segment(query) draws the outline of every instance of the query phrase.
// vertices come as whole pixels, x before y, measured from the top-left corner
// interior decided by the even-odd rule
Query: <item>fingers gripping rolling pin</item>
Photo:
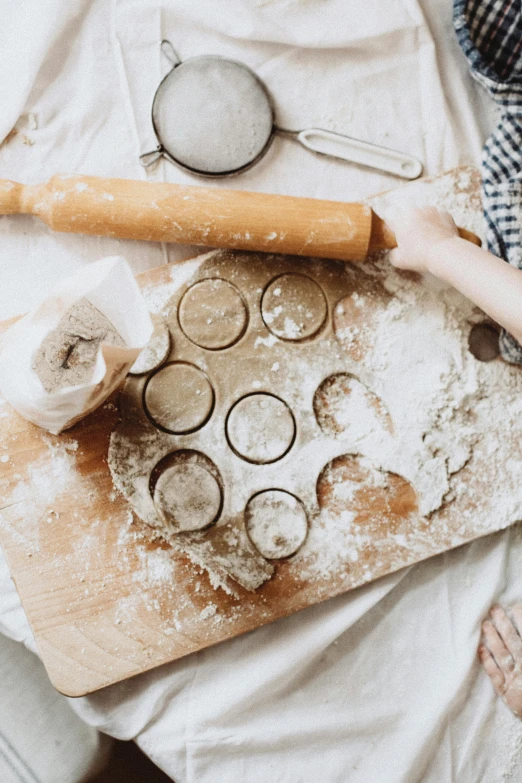
[[[87,176],[56,175],[46,184],[29,186],[6,180],[0,180],[0,214],[31,214],[39,217],[55,231],[133,239],[329,258],[351,261],[363,260],[371,252],[392,248],[396,245],[395,238],[384,222],[367,205],[192,186]],[[460,235],[480,245],[478,237],[460,228]]]

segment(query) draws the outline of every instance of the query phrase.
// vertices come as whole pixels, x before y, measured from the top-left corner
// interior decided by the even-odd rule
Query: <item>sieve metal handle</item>
[[[413,156],[326,130],[315,128],[311,128],[292,134],[305,148],[320,154],[369,167],[409,180],[417,179],[422,173],[423,167],[421,162]]]
[[[171,43],[168,39],[163,39],[160,44],[160,48],[163,54],[173,67],[175,67],[181,63],[181,59]]]

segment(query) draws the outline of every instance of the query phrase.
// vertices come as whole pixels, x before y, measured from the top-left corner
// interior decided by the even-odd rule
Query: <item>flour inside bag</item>
[[[10,404],[26,419],[54,434],[70,427],[105,401],[120,384],[152,335],[153,325],[140,291],[128,265],[122,257],[109,257],[90,265],[62,282],[36,309],[14,324],[6,333],[0,349],[0,391]]]

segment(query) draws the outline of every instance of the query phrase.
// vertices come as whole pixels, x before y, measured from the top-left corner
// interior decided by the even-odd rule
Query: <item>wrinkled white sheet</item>
[[[433,783],[520,780],[522,775],[522,726],[497,699],[476,661],[480,621],[493,601],[522,601],[522,529],[514,528],[430,561],[226,643],[72,703],[84,720],[115,736],[135,740],[178,783],[291,781],[339,783]],[[427,174],[437,174],[460,163],[479,163],[481,146],[493,120],[488,101],[472,81],[451,29],[451,0],[221,0],[75,0],[0,1],[0,139],[17,123],[20,131],[0,148],[0,177],[39,182],[57,172],[156,178],[180,183],[197,181],[164,162],[146,174],[138,163],[138,155],[156,146],[149,117],[152,97],[166,65],[158,49],[161,38],[170,38],[182,57],[214,52],[239,59],[257,69],[274,96],[280,125],[294,127],[320,126],[412,152],[424,160]],[[0,318],[28,310],[57,279],[107,254],[123,254],[136,272],[191,254],[194,249],[54,234],[32,217],[0,218]],[[314,156],[285,139],[277,139],[264,160],[247,174],[212,185],[328,198],[357,199],[399,184],[393,178]],[[4,561],[0,557],[0,631],[34,648],[31,634]]]

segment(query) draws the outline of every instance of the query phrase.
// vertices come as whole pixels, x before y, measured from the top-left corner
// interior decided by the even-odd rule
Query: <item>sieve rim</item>
[[[273,141],[277,128],[275,121],[275,110],[272,98],[262,79],[247,65],[234,59],[218,55],[197,55],[174,64],[171,70],[164,76],[156,89],[152,103],[151,114],[152,125],[158,142],[158,152],[175,165],[184,170],[204,178],[214,179],[232,176],[245,171],[256,165],[267,152]],[[167,80],[183,67],[202,60],[213,61],[221,61],[235,66],[246,72],[257,83],[266,99],[266,104],[269,110],[271,122],[270,130],[263,145],[254,157],[250,161],[235,168],[217,172],[210,172],[188,165],[172,154],[164,144],[155,117],[155,110],[161,99],[161,90]]]

